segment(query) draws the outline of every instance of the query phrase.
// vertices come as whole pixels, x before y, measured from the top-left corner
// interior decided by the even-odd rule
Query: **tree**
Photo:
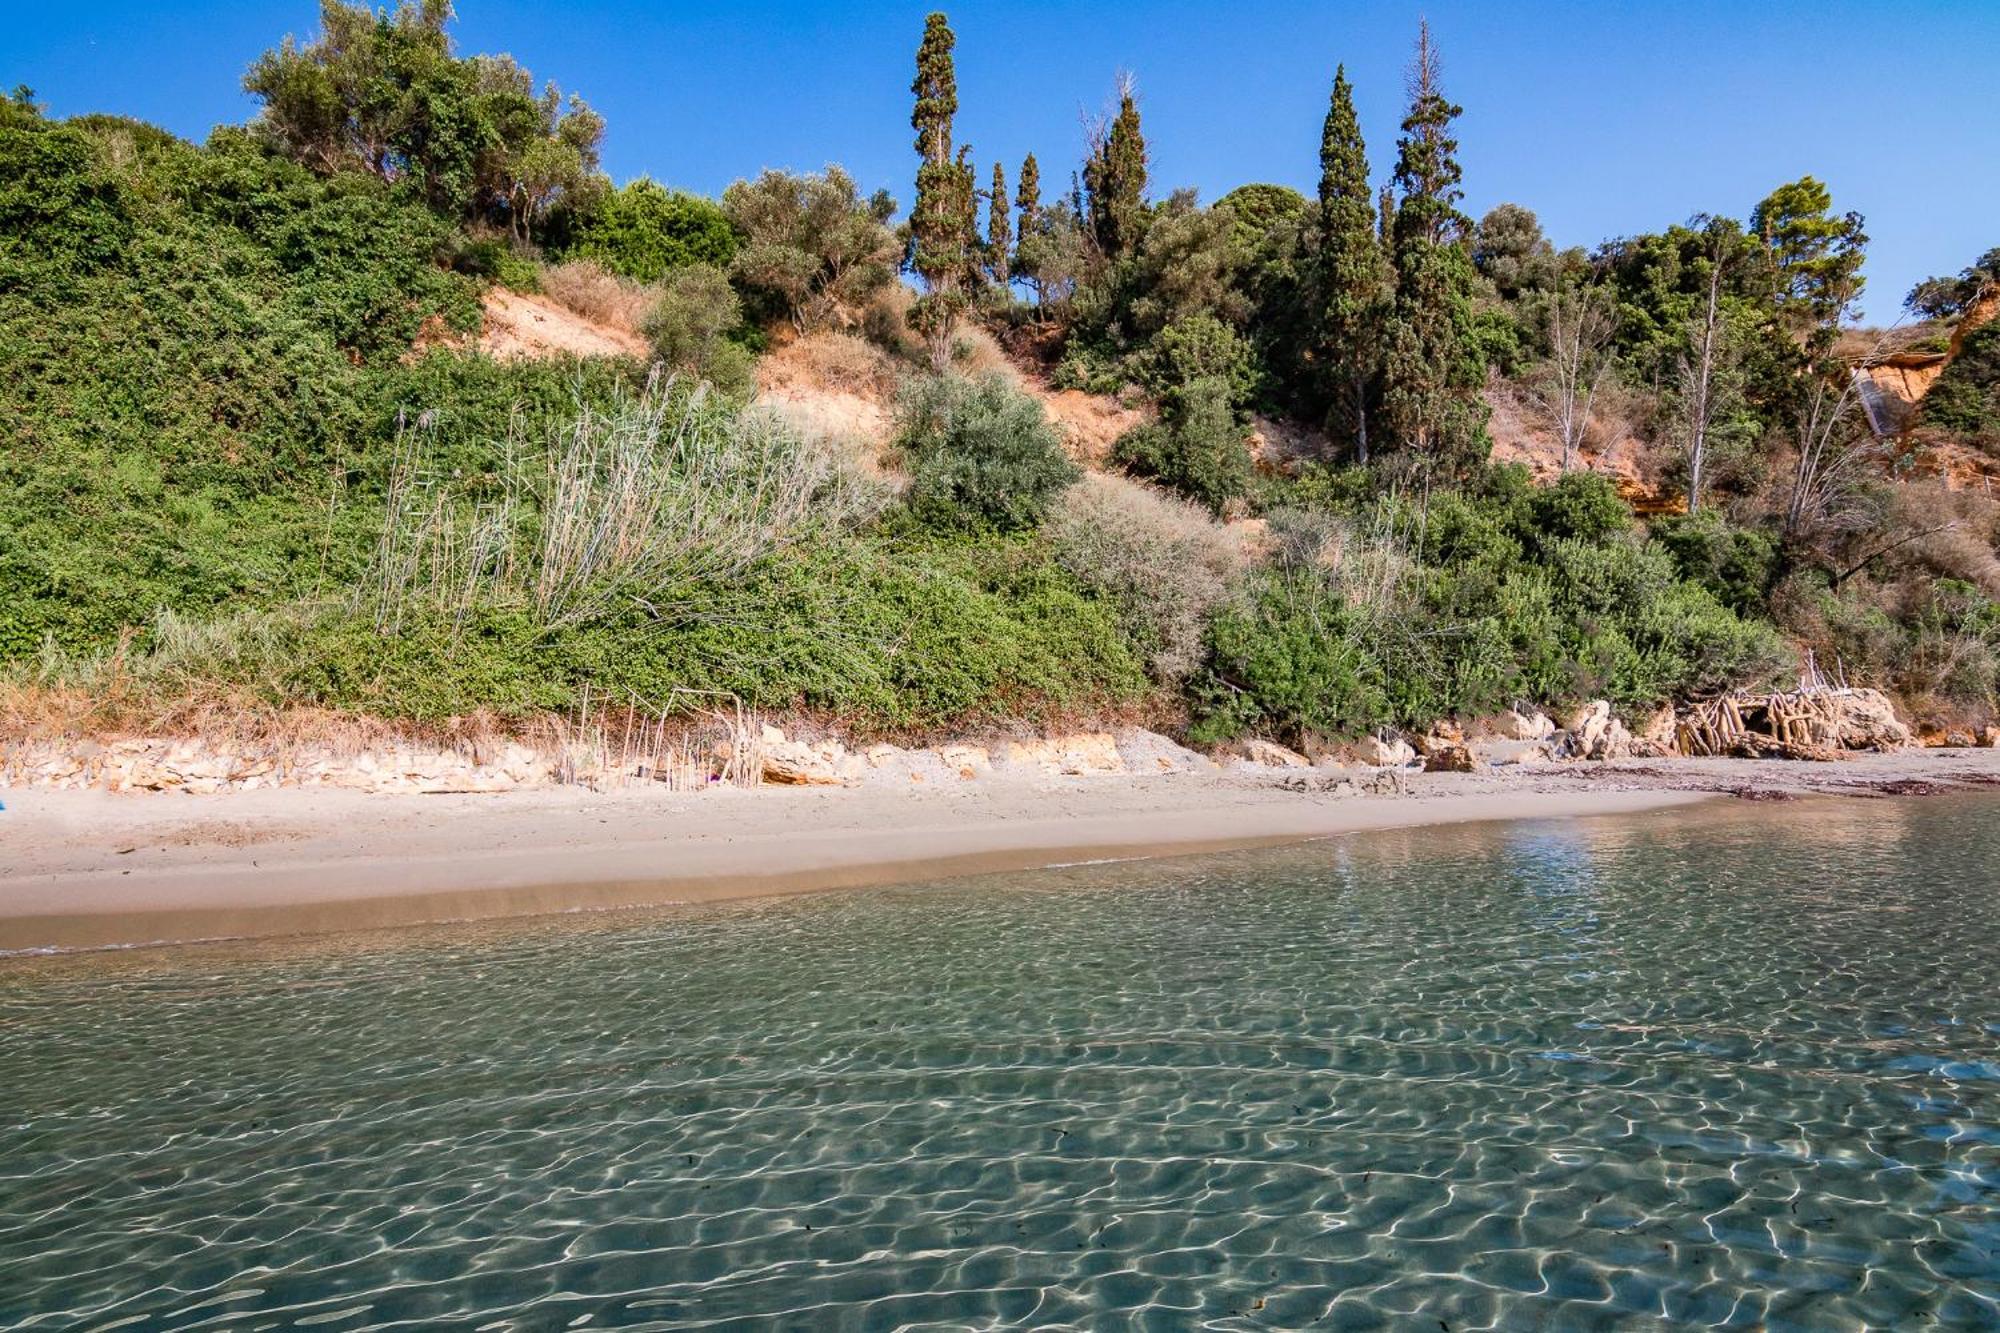
[[[838,166],[829,166],[822,174],[802,175],[766,170],[753,182],[737,181],[723,193],[723,211],[744,240],[729,269],[735,280],[766,301],[769,316],[789,318],[801,333],[851,319],[868,298],[892,281],[896,242],[885,224],[896,206],[884,191],[864,201],[851,177]]]
[[[1773,304],[1800,344],[1817,357],[1831,348],[1841,319],[1851,310],[1865,283],[1860,273],[1867,241],[1860,213],[1832,214],[1830,191],[1815,178],[1808,176],[1775,190],[1754,209],[1749,230],[1762,240]]]
[[[966,151],[953,155],[952,126],[958,104],[952,53],[956,40],[943,13],[929,14],[917,57],[912,126],[918,131],[915,145],[919,158],[916,201],[910,219],[910,266],[926,288],[912,312],[912,323],[925,335],[933,368],[940,373],[949,366],[955,325],[970,301],[968,277],[974,268],[976,217],[974,182]]]
[[[1010,207],[1002,166],[996,162],[992,170],[986,249],[986,264],[988,274],[1004,295],[1010,279],[1010,254],[1012,242],[1010,223]]]
[[[1571,471],[1588,425],[1597,392],[1610,365],[1609,347],[1615,320],[1602,291],[1571,279],[1561,281],[1545,300],[1543,312],[1549,361],[1536,393],[1555,425],[1562,446],[1561,471]]]
[[[1351,444],[1359,461],[1367,463],[1370,450],[1369,421],[1380,364],[1382,332],[1389,299],[1389,269],[1378,240],[1375,203],[1369,182],[1365,145],[1354,108],[1351,89],[1341,65],[1337,71],[1322,136],[1319,223],[1315,264],[1319,295],[1319,359],[1324,368],[1331,400],[1326,426],[1338,443]]]
[[[1462,174],[1449,124],[1462,110],[1445,99],[1439,87],[1440,63],[1426,24],[1422,24],[1409,79],[1410,109],[1403,123],[1394,183],[1400,194],[1391,234],[1396,283],[1384,380],[1383,414],[1399,447],[1416,455],[1426,466],[1458,471],[1482,460],[1490,447],[1484,432],[1486,409],[1480,395],[1485,373],[1473,330],[1469,294],[1474,271],[1462,241],[1469,220],[1457,209]]]
[[[1119,110],[1107,128],[1100,125],[1093,133],[1093,149],[1083,171],[1089,229],[1100,255],[1113,262],[1135,249],[1147,226],[1147,152],[1137,106],[1135,84],[1129,75],[1119,76]]]
[[[1704,495],[1711,436],[1720,413],[1722,394],[1717,390],[1725,384],[1730,358],[1720,304],[1723,264],[1711,263],[1706,298],[1701,316],[1689,329],[1689,350],[1679,361],[1676,388],[1682,423],[1688,479],[1688,507],[1691,514],[1700,512]]]
[[[1031,152],[1025,156],[1018,175],[1015,204],[1018,211],[1017,235],[1026,236],[1039,224],[1041,211],[1039,169],[1035,155]]]
[[[368,4],[321,0],[321,34],[304,46],[290,38],[252,63],[242,86],[262,102],[256,129],[273,148],[323,174],[358,169],[413,188],[435,211],[456,217],[488,217],[524,239],[558,202],[596,188],[603,120],[578,98],[564,99],[552,83],[538,97],[530,74],[508,57],[455,58],[445,30],[451,16],[450,0],[402,0],[393,11],[378,15]]]
[[[1562,264],[1531,210],[1513,203],[1501,203],[1481,218],[1473,231],[1472,258],[1476,270],[1490,282],[1499,298],[1513,302],[1529,292],[1550,290],[1556,283]]]
[[[1961,315],[1984,294],[2000,286],[2000,246],[1989,250],[1956,277],[1934,277],[1918,283],[1905,298],[1905,310],[1924,319],[1950,319]]]

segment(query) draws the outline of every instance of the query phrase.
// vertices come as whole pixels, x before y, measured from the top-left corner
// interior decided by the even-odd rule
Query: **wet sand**
[[[8,791],[0,818],[0,951],[82,948],[366,928],[644,904],[703,901],[909,881],[1084,861],[1225,850],[1400,827],[1492,820],[1625,814],[1727,795],[1772,799],[1811,794],[1880,795],[2000,784],[2000,751],[1909,751],[1831,764],[1676,759],[1402,776],[1402,794],[1357,796],[1331,790],[1346,774],[1290,771],[976,782],[912,790],[774,789],[680,793],[563,789],[488,795],[372,795],[334,790],[290,789],[206,796]]]

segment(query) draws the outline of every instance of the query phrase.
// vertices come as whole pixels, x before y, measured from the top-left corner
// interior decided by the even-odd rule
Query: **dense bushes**
[[[1668,552],[1630,532],[1628,514],[1602,479],[1578,476],[1546,490],[1531,490],[1517,471],[1491,468],[1466,491],[1419,499],[1371,484],[1368,473],[1318,479],[1298,493],[1315,508],[1273,515],[1277,564],[1211,626],[1209,665],[1196,687],[1198,734],[1215,739],[1251,729],[1292,737],[1341,734],[1384,724],[1420,729],[1441,716],[1471,716],[1521,702],[1555,705],[1601,695],[1631,710],[1769,677],[1787,662],[1783,646],[1769,626],[1741,619],[1702,588],[1681,579]]]
[[[726,268],[736,253],[739,241],[723,210],[712,201],[680,191],[671,191],[643,176],[599,199],[579,226],[570,251],[577,256],[595,259],[618,273],[641,282],[655,282],[674,270],[698,263]]]
[[[1220,512],[1229,501],[1243,495],[1249,488],[1251,468],[1245,432],[1230,405],[1229,392],[1224,380],[1200,378],[1170,393],[1162,401],[1160,419],[1133,427],[1114,443],[1113,458],[1135,474],[1150,479]]]
[[[1004,532],[1036,527],[1045,518],[1054,499],[1080,476],[1039,404],[996,375],[973,379],[950,375],[916,381],[900,404],[897,447],[911,476],[910,509],[925,521],[941,527],[987,527]]]
[[[1973,436],[2000,450],[2000,320],[1989,322],[1966,337],[1960,355],[1949,364],[1923,400],[1922,417],[1924,424]]]

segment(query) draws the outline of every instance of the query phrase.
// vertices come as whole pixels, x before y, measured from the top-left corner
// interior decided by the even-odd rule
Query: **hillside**
[[[2000,324],[1962,333],[1900,442],[1874,440],[1838,355],[1865,239],[1811,177],[1779,187],[1751,213],[1560,252],[1515,204],[1474,220],[1402,177],[1383,206],[1337,87],[1319,196],[1248,184],[1209,204],[1146,180],[1143,120],[1129,97],[1066,200],[1040,200],[1034,159],[990,189],[929,164],[909,214],[839,170],[759,173],[711,201],[640,179],[616,187],[597,170],[594,112],[532,98],[489,126],[496,149],[462,161],[392,118],[368,132],[406,146],[370,157],[363,104],[332,130],[273,82],[257,120],[193,144],[116,117],[47,118],[24,97],[0,113],[0,685],[13,732],[136,730],[310,717],[406,728],[523,730],[610,712],[657,726],[720,708],[791,718],[854,740],[1145,722],[1203,746],[1259,738],[1304,747],[1500,712],[1606,701],[1636,725],[1659,709],[1811,672],[1895,691],[1916,721],[1940,732],[1983,726],[2000,696],[2000,562],[1986,460],[2000,457]],[[419,41],[444,72],[493,73],[452,53],[439,15],[409,10],[368,41]],[[1921,294],[1939,322],[1986,308],[1985,259]],[[282,57],[336,73],[355,51],[311,42]]]

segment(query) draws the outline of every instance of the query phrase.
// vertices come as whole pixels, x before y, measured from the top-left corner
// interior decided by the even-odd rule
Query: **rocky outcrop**
[[[1285,747],[1266,740],[1254,739],[1243,743],[1241,748],[1244,758],[1255,764],[1271,767],[1290,768],[1305,768],[1313,766],[1305,756]]]

